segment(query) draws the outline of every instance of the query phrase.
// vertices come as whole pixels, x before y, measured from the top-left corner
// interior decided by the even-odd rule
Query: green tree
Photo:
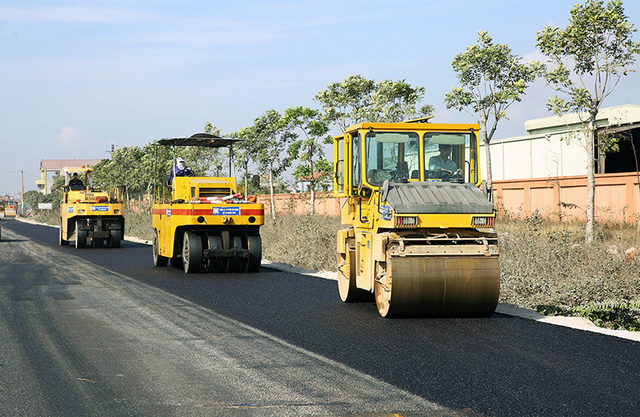
[[[506,118],[507,110],[513,103],[521,101],[526,89],[542,71],[544,67],[540,62],[521,63],[521,58],[514,54],[506,44],[494,44],[492,39],[486,31],[478,31],[477,44],[467,47],[465,52],[455,56],[452,65],[460,86],[452,88],[450,92],[445,95],[445,104],[447,108],[454,108],[460,111],[464,110],[476,118],[479,123],[486,156],[487,182],[488,188],[492,189],[492,173],[490,149],[489,145],[497,128],[499,121]]]
[[[60,196],[59,192],[53,192],[46,195],[34,190],[30,190],[25,192],[24,196],[25,210],[37,213],[39,212],[38,205],[40,203],[52,203],[53,211],[59,210],[60,202]]]
[[[545,78],[548,84],[558,92],[568,96],[567,100],[556,96],[550,98],[547,103],[548,109],[558,115],[573,112],[578,113],[583,121],[585,134],[584,136],[588,162],[587,166],[588,190],[586,209],[587,220],[585,233],[586,241],[591,242],[594,238],[595,204],[595,167],[596,119],[602,103],[613,91],[622,77],[633,71],[629,68],[635,63],[636,55],[640,53],[640,44],[632,41],[632,35],[636,30],[633,24],[629,23],[621,0],[611,0],[605,6],[603,1],[588,0],[583,4],[576,4],[570,12],[569,24],[563,29],[547,26],[537,34],[537,45],[541,53],[547,57],[555,67],[545,72]]]
[[[323,120],[319,111],[299,106],[286,109],[284,116],[284,122],[293,128],[302,131],[304,137],[294,141],[289,148],[289,155],[292,160],[299,159],[307,169],[303,170],[294,171],[296,179],[300,178],[299,173],[305,172],[304,178],[307,178],[310,184],[310,212],[315,213],[315,191],[317,182],[315,164],[317,159],[322,159],[324,155],[323,145],[332,144],[332,137],[328,134],[329,128]]]
[[[157,199],[164,201],[163,194],[165,195],[168,190],[165,186],[166,181],[170,174],[173,161],[172,151],[170,147],[157,145],[157,140],[152,141],[144,146],[144,160],[143,175],[147,183],[148,195],[149,201]]]
[[[123,147],[116,150],[111,154],[111,159],[104,159],[94,167],[93,179],[96,186],[103,188],[117,188],[121,189],[127,202],[130,202],[132,193],[135,192],[140,193],[148,183],[147,177],[148,173],[145,169],[145,164],[140,162],[144,160],[145,155],[143,149],[134,145],[133,147]]]
[[[351,125],[363,122],[395,122],[428,115],[432,113],[434,109],[432,105],[424,105],[419,109],[415,109],[422,99],[426,90],[422,87],[413,88],[403,80],[392,81],[388,80],[377,83],[373,80],[368,80],[360,75],[350,75],[342,81],[330,84],[316,95],[314,100],[320,103],[326,123],[336,125],[343,133]]]
[[[405,120],[423,116],[430,116],[434,111],[434,106],[426,104],[419,109],[415,109],[425,93],[425,88],[421,86],[414,88],[404,80],[385,80],[376,84],[376,88],[373,94],[372,119],[381,122],[401,122]]]
[[[232,138],[245,139],[236,145],[235,144],[233,151],[233,161],[236,167],[237,167],[242,171],[244,186],[244,192],[245,198],[249,193],[250,188],[249,183],[249,165],[253,159],[253,155],[255,151],[257,140],[255,133],[255,129],[252,127],[244,127],[237,132],[231,133],[228,137]]]
[[[285,170],[291,166],[291,158],[287,156],[283,157],[282,155],[286,154],[291,143],[296,138],[296,134],[292,132],[290,127],[279,113],[274,110],[268,110],[265,114],[254,120],[253,130],[254,138],[252,142],[254,152],[254,158],[263,171],[269,175],[270,203],[272,219],[276,219],[274,192],[274,185],[276,180]]]
[[[208,173],[217,176],[225,176],[228,171],[229,173],[229,149],[200,147],[189,149],[193,152],[195,152],[194,159],[203,165],[197,168],[202,171],[200,175],[204,176]],[[212,125],[211,122],[206,122],[204,129],[204,133],[210,134],[215,136],[222,137],[221,131],[217,127]]]
[[[333,171],[333,167],[331,162],[325,158],[322,158],[317,160],[314,164],[315,181],[314,186],[316,190],[323,188],[326,192],[327,188],[323,185],[332,180]],[[294,178],[310,178],[311,175],[310,166],[303,164],[295,167],[294,172]]]
[[[325,119],[328,123],[337,125],[343,133],[348,126],[368,120],[368,114],[373,103],[372,95],[375,90],[375,81],[366,79],[359,75],[351,75],[341,81],[329,84],[325,90],[321,90],[315,97],[314,100],[320,103],[325,116]]]

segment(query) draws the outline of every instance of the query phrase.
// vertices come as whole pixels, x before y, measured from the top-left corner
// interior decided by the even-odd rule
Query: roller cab
[[[495,214],[489,192],[479,190],[481,183],[477,157],[478,124],[436,124],[420,121],[401,123],[366,123],[352,126],[341,136],[334,138],[335,195],[345,198],[341,214],[344,228],[338,232],[338,288],[341,299],[346,302],[375,300],[379,313],[384,317],[453,316],[488,316],[495,311],[499,294],[498,240],[494,228]]]

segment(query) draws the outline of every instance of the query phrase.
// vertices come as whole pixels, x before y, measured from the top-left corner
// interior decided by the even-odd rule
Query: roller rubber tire
[[[182,262],[183,260],[183,269],[185,273],[194,273],[202,270],[203,262],[203,256],[202,241],[201,237],[190,231],[186,231],[184,234],[183,243]]]
[[[121,246],[121,242],[123,238],[122,230],[112,230],[109,239],[107,240],[109,248],[120,248]]]
[[[153,243],[152,245],[154,266],[159,267],[163,267],[167,266],[169,260],[166,256],[159,255],[159,241],[156,228],[155,230],[154,228]]]
[[[212,258],[210,257],[205,261],[206,265],[206,271],[213,273],[222,273],[227,272],[228,268],[228,258],[224,257],[218,257]],[[223,244],[222,237],[219,235],[208,234],[207,237],[207,244],[210,251],[223,249]]]
[[[76,223],[76,234],[75,247],[78,248],[84,248],[86,247],[87,239],[87,231],[85,230],[81,230],[80,228],[81,220],[77,220]]]
[[[261,238],[259,234],[257,235],[247,235],[247,248],[249,252],[249,256],[248,260],[246,264],[246,272],[258,272],[260,268],[262,255],[262,249]]]

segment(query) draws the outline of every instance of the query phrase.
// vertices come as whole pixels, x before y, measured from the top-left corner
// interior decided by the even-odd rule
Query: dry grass
[[[632,330],[640,330],[640,250],[638,230],[635,226],[619,224],[597,224],[597,237],[594,242],[587,244],[584,238],[584,225],[579,223],[557,223],[545,220],[535,213],[524,220],[504,219],[498,223],[501,251],[501,291],[500,300],[520,307],[533,308],[545,314],[580,315],[590,318],[599,325],[614,328],[622,327]]]
[[[261,233],[263,245],[263,258],[276,262],[281,262],[312,270],[335,270],[337,254],[336,233],[340,226],[340,219],[332,216],[310,215],[303,216],[287,214],[277,216],[275,223],[269,218],[265,220],[265,224],[261,229]]]
[[[152,217],[150,212],[127,212],[125,215],[125,236],[133,236],[150,241],[153,239],[152,226]]]
[[[519,307],[535,309],[545,314],[581,315],[592,319],[596,324],[613,328],[621,327],[640,331],[640,249],[640,238],[636,227],[622,224],[597,224],[597,240],[587,245],[584,239],[584,225],[577,223],[558,223],[546,220],[535,214],[527,219],[499,219],[497,229],[500,237],[501,289],[500,301],[513,304]],[[326,216],[310,216],[280,215],[274,224],[269,219],[261,230],[263,241],[263,258],[315,270],[336,270],[336,232],[340,227],[340,219]]]
[[[546,220],[535,214],[525,219],[503,218],[497,222],[497,230],[500,237],[501,290],[500,301],[513,304],[519,307],[535,309],[545,314],[582,315],[591,319],[597,324],[613,328],[622,327],[640,331],[640,236],[636,227],[622,224],[596,224],[597,238],[591,245],[584,242],[584,225],[576,223],[559,223]],[[325,216],[280,214],[275,222],[267,218],[261,232],[263,247],[263,258],[312,270],[336,270],[336,232],[340,227],[340,218]],[[126,235],[151,239],[151,215],[147,213],[130,213],[126,215]]]

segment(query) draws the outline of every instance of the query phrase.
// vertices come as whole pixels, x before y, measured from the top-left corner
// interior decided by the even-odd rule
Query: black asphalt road
[[[125,241],[119,249],[76,249],[72,246],[57,247],[57,229],[8,220],[2,226],[39,243],[79,257],[197,304],[207,309],[250,326],[448,408],[495,416],[640,416],[640,343],[594,333],[571,329],[498,314],[482,319],[381,319],[373,304],[344,304],[340,302],[335,282],[262,268],[258,274],[188,275],[173,267],[157,268],[153,266],[150,246]]]

